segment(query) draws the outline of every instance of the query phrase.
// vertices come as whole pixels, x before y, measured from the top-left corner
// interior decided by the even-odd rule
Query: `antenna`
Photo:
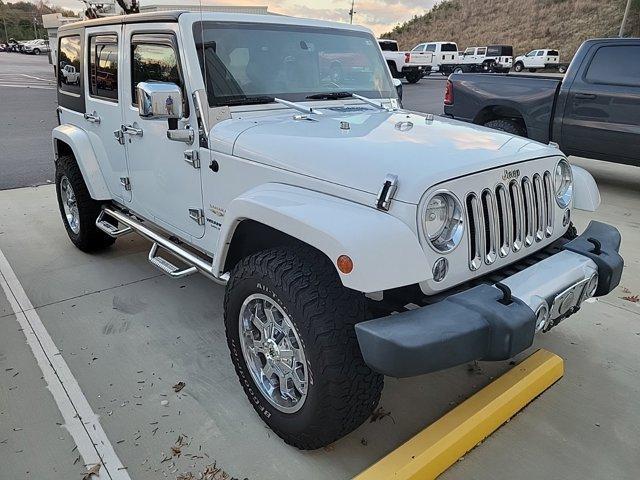
[[[351,8],[349,11],[350,20],[350,24],[353,24],[353,20],[354,16],[356,13],[354,9],[355,0],[352,0],[351,7]]]

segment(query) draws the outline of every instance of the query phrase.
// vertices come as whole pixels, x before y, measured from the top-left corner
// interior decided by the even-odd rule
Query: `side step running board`
[[[103,213],[113,218],[126,227],[122,229],[129,228],[154,243],[148,257],[150,262],[164,273],[173,278],[182,278],[197,271],[219,284],[225,285],[230,277],[227,273],[219,277],[213,272],[213,265],[211,261],[203,258],[169,240],[168,238],[144,225],[138,220],[122,212],[111,207],[103,207]],[[165,259],[157,255],[158,248],[161,248],[189,266],[188,268],[181,269]]]
[[[198,272],[197,267],[193,266],[183,269],[181,269],[164,258],[157,255],[159,247],[158,243],[153,243],[150,251],[148,257],[149,262],[161,271],[172,278],[180,279]]]
[[[123,228],[118,229],[118,228],[105,219],[106,214],[105,210],[102,210],[96,221],[96,227],[111,237],[116,238],[133,232],[133,228],[126,226]]]

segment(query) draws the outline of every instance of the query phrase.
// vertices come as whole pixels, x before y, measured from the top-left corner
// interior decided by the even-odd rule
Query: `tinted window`
[[[442,52],[457,52],[458,50],[457,45],[453,43],[444,43],[446,44],[442,44],[441,49]]]
[[[132,93],[133,105],[137,104],[137,85],[141,82],[168,82],[173,83],[181,87],[183,86],[180,73],[176,50],[171,43],[146,43],[142,41],[138,42],[134,36],[132,40]]]
[[[90,38],[89,59],[89,90],[91,95],[107,99],[118,100],[118,54],[117,35],[109,36],[95,36]]]
[[[608,46],[599,48],[593,58],[589,66],[585,79],[588,83],[603,84],[620,85],[640,87],[640,46]]]
[[[434,44],[428,44],[425,50],[428,52],[435,52],[436,48],[436,45]]]
[[[485,55],[487,51],[487,49],[483,47],[484,48],[478,48],[477,53],[477,55]]]
[[[398,44],[395,42],[379,42],[382,50],[385,51],[398,51]]]
[[[423,51],[424,49],[425,44],[421,44],[419,45],[415,47],[414,47],[412,51]]]
[[[58,81],[60,90],[69,93],[79,95],[81,94],[81,45],[80,36],[69,36],[60,39],[59,54],[58,53],[59,63],[59,70]]]
[[[544,55],[544,51],[538,51],[537,56],[542,56]]]
[[[556,50],[549,50],[548,53],[549,56],[559,56],[559,52]]]

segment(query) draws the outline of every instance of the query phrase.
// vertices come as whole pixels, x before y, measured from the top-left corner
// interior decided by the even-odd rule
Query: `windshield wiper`
[[[331,92],[308,95],[305,99],[320,100],[335,100],[345,98],[349,98],[354,97],[352,93],[344,91],[345,92]]]
[[[275,98],[270,96],[266,96],[247,96],[233,97],[225,99],[223,98],[219,98],[219,102],[221,106],[227,105],[228,106],[250,105],[253,104],[266,104],[275,102]]]

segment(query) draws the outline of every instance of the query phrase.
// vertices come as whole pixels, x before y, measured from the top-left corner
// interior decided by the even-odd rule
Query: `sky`
[[[388,31],[396,25],[410,19],[415,15],[421,15],[435,4],[438,0],[356,0],[354,23],[362,24],[372,29],[378,35]],[[225,5],[268,5],[270,11],[290,15],[336,21],[349,22],[348,13],[351,7],[351,0],[337,0],[333,1],[319,0],[202,0],[202,4]],[[79,0],[49,0],[49,4],[75,10],[81,10],[84,4]],[[165,4],[182,4],[181,0],[140,0],[142,5]],[[185,0],[185,4],[198,4],[200,0]]]

